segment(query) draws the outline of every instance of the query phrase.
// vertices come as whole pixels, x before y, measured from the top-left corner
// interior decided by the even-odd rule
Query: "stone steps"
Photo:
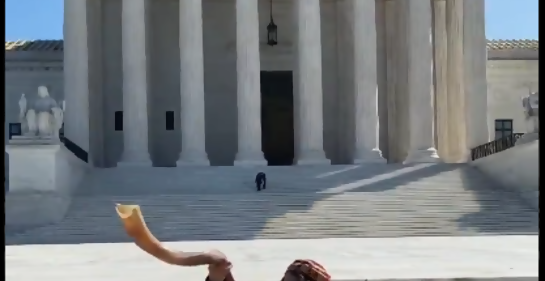
[[[268,167],[190,167],[181,169],[173,168],[120,168],[95,170],[84,187],[79,189],[78,195],[82,196],[97,195],[128,195],[183,194],[206,194],[247,193],[255,190],[254,176],[261,171],[267,173],[267,180],[268,192],[279,193],[334,193],[361,190],[377,190],[406,185],[416,181],[420,185],[432,185],[439,189],[444,188],[448,189],[453,185],[458,185],[466,179],[473,185],[488,185],[488,180],[474,170],[465,168],[459,165],[436,165],[432,164],[404,165],[390,165],[333,166],[313,167],[298,166]]]
[[[326,177],[317,177],[322,171],[300,171],[298,181],[297,172],[288,170],[283,173],[277,169],[267,171],[271,183],[269,189],[258,193],[248,187],[235,184],[247,180],[248,169],[218,169],[217,173],[201,172],[198,178],[186,172],[161,171],[155,176],[148,172],[125,174],[114,177],[112,171],[105,171],[98,186],[96,173],[92,181],[88,181],[74,198],[68,216],[59,224],[5,236],[7,243],[62,243],[117,242],[128,241],[114,210],[115,203],[140,204],[149,227],[158,238],[163,241],[276,239],[297,238],[434,236],[505,234],[538,234],[538,214],[514,193],[491,186],[489,181],[473,168],[456,165],[436,165],[425,175],[418,170],[384,179],[375,179],[385,174],[398,172],[404,168],[381,167],[389,171],[377,171],[360,167]],[[126,181],[136,181],[138,178],[146,181],[126,187]],[[148,186],[149,177],[155,178],[155,184]],[[169,174],[176,179],[161,180]],[[193,179],[199,179],[200,183],[193,183]],[[230,174],[224,170],[237,171]],[[121,176],[132,176],[128,180]]]

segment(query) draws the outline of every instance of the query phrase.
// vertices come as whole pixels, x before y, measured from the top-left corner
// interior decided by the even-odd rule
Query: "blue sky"
[[[29,39],[62,39],[63,0],[6,0],[6,40]],[[538,39],[538,0],[486,0],[486,31],[488,39]]]

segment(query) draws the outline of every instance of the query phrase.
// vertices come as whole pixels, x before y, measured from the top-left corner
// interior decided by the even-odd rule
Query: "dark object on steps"
[[[255,180],[257,191],[261,191],[261,189],[266,189],[266,184],[267,178],[266,180],[266,175],[264,172],[260,172],[256,174]]]

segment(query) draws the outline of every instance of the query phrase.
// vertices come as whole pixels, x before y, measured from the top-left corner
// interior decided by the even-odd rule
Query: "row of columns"
[[[315,0],[294,1],[297,49],[296,74],[296,121],[298,130],[296,164],[329,164],[323,148],[323,115],[322,66],[320,0]],[[148,147],[146,61],[145,0],[123,0],[122,21],[124,140],[124,149],[119,165],[151,165]],[[257,0],[236,0],[237,103],[238,109],[238,150],[234,165],[266,165],[261,146],[261,122],[259,17]],[[180,15],[179,30],[181,70],[180,76],[181,90],[181,113],[182,142],[178,165],[209,165],[205,147],[205,123],[204,104],[202,0],[180,1]],[[356,75],[362,79],[356,79],[356,121],[355,162],[384,162],[378,147],[378,120],[376,83],[375,0],[354,0],[354,23]]]
[[[430,0],[392,1],[385,1],[386,47],[386,65],[388,112],[389,157],[394,161],[401,161],[405,163],[438,162],[439,158],[435,146],[434,122],[435,116],[433,85],[433,70],[432,13]]]
[[[391,79],[395,83],[406,82],[406,89],[397,88],[389,93],[400,94],[406,99],[407,104],[399,105],[403,107],[408,106],[408,152],[404,162],[435,162],[439,160],[436,148],[438,142],[442,161],[453,163],[458,162],[463,163],[469,161],[470,146],[486,142],[486,85],[478,84],[486,80],[486,53],[486,46],[484,36],[484,4],[482,0],[476,0],[468,2],[459,0],[430,0],[389,1],[399,11],[397,20],[401,23],[394,32],[399,39],[395,43],[403,46],[396,48],[398,60],[395,71],[403,76]],[[471,23],[463,23],[470,14]],[[464,29],[464,25],[472,27]],[[438,123],[435,127],[434,120]]]
[[[464,105],[463,60],[463,1],[451,0],[433,0],[433,5],[427,0],[410,0],[395,3],[403,6],[408,36],[405,36],[407,68],[407,93],[409,112],[409,152],[405,162],[423,162],[434,161],[438,158],[434,146],[434,121],[433,78],[438,99],[437,106],[449,114],[437,116],[443,130],[449,130],[447,135],[466,136],[465,122],[459,126],[444,126],[445,119],[462,120],[466,111],[460,110]],[[318,164],[329,163],[323,148],[323,110],[320,0],[302,0],[294,2],[296,28],[295,101],[297,164]],[[146,25],[146,0],[122,0],[122,32],[124,149],[119,165],[137,165],[152,166],[148,149]],[[182,148],[177,165],[209,165],[205,147],[205,129],[202,0],[180,0],[180,20],[179,24],[180,62]],[[238,147],[235,165],[265,165],[261,144],[259,21],[257,0],[236,0]],[[355,140],[354,145],[354,161],[358,163],[371,162],[384,162],[378,147],[378,117],[375,0],[352,0],[354,53]],[[88,57],[86,18],[86,0],[65,1],[65,88],[67,107],[66,133],[85,149],[89,147],[88,113],[88,64],[80,58]],[[465,142],[460,142],[458,152],[466,150]],[[433,13],[434,37],[430,36]],[[435,52],[435,71],[430,65]]]

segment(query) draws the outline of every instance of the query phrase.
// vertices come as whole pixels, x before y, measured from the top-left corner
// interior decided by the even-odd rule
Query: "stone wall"
[[[490,178],[504,188],[516,192],[530,205],[539,211],[539,140],[535,140],[531,142],[515,146],[506,150],[477,160],[471,163]]]
[[[489,60],[487,68],[488,92],[488,108],[489,132],[491,140],[495,138],[495,120],[502,119],[513,120],[513,131],[519,133],[526,133],[525,119],[522,104],[522,98],[526,97],[529,93],[539,91],[539,80],[538,76],[539,70],[539,62],[537,59],[531,60]]]

